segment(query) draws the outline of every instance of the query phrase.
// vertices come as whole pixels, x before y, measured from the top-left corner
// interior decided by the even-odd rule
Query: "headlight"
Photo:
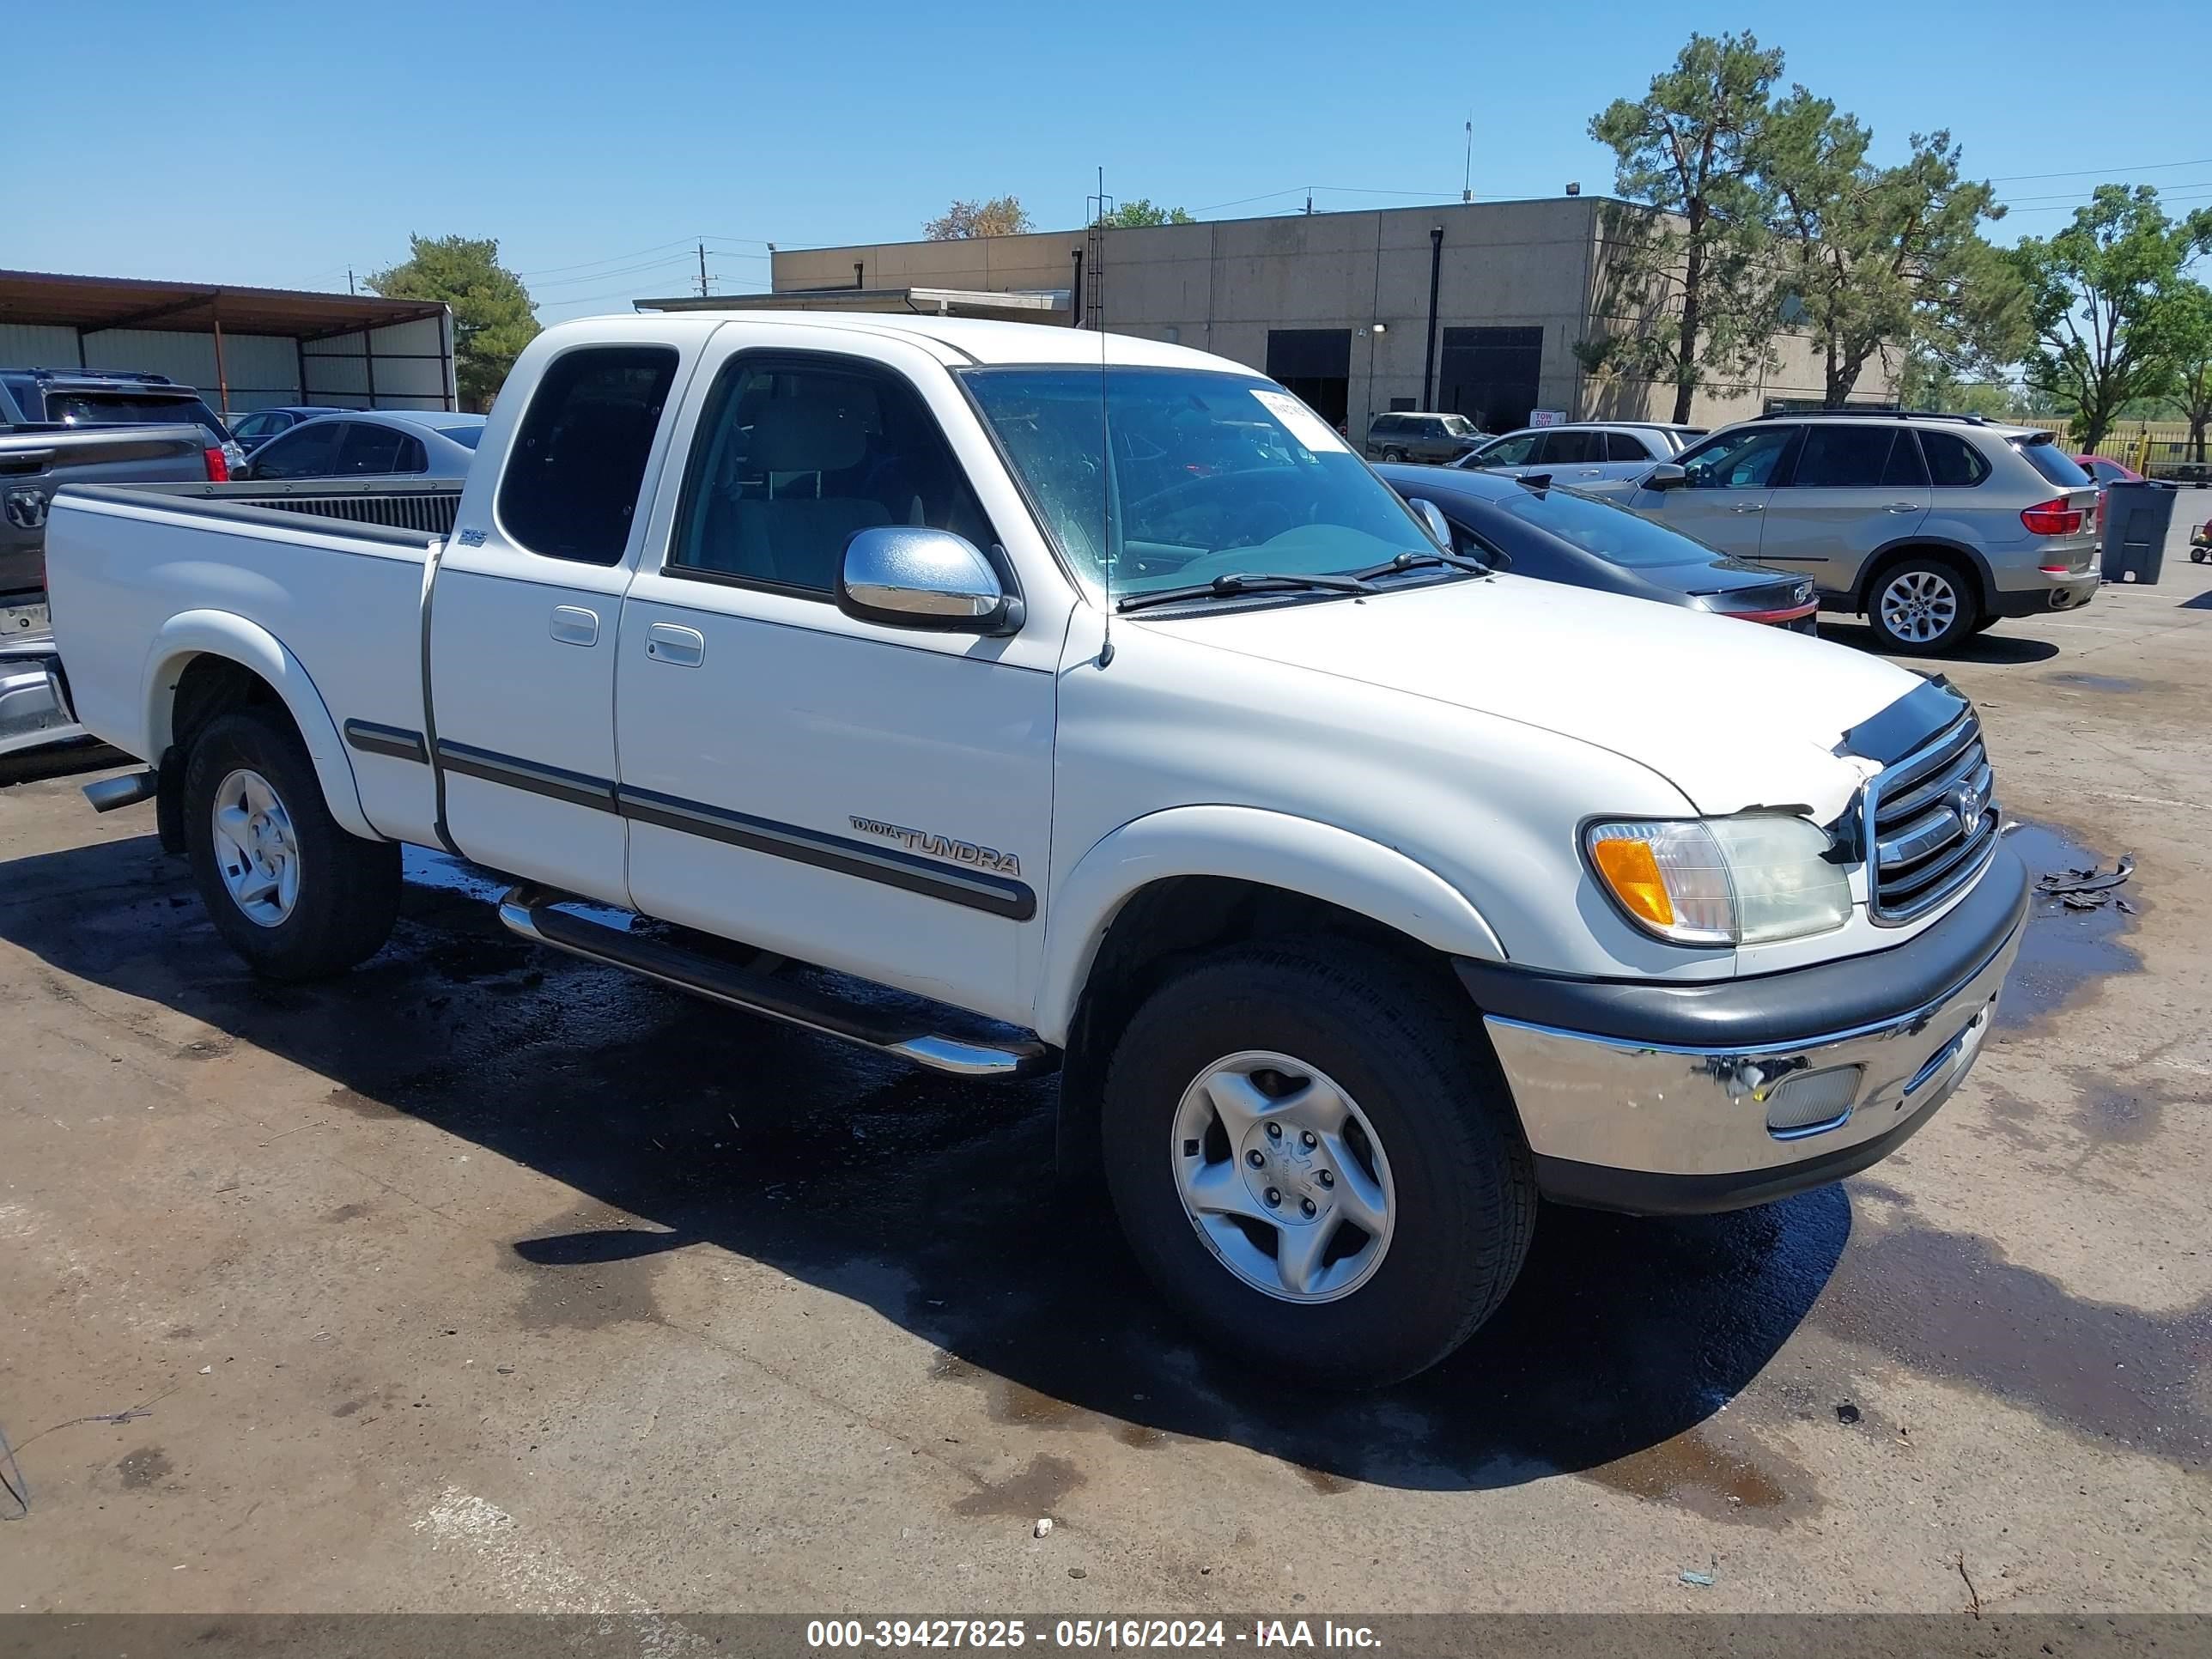
[[[1648,932],[1674,943],[1711,945],[1750,944],[1799,937],[1839,927],[1849,916],[1851,902],[1845,872],[1826,858],[1830,843],[1823,831],[1804,819],[1777,814],[1753,814],[1714,820],[1610,822],[1591,826],[1585,836],[1587,857],[1601,882],[1626,913]]]

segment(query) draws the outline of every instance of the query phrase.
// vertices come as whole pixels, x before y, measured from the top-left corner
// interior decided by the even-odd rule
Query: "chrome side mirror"
[[[1671,463],[1661,463],[1642,479],[1641,488],[1662,491],[1679,487],[1687,482],[1687,473],[1680,465]]]
[[[1431,501],[1420,498],[1410,498],[1407,504],[1416,517],[1419,519],[1437,546],[1447,552],[1454,550],[1454,542],[1449,525],[1438,507]]]
[[[856,531],[847,543],[836,584],[836,601],[844,615],[887,626],[994,635],[1016,632],[1021,623],[1021,603],[1006,593],[990,562],[973,544],[950,532],[912,526],[878,526]]]

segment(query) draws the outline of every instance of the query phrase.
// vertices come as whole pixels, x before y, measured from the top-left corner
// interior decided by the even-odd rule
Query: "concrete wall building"
[[[1524,423],[1532,410],[1555,410],[1571,417],[1671,418],[1674,387],[1590,374],[1573,348],[1617,325],[1598,315],[1608,289],[1607,212],[1638,211],[1602,198],[1579,197],[1198,222],[1182,225],[778,251],[773,255],[774,302],[908,308],[913,291],[1032,294],[1047,302],[1040,317],[1179,343],[1232,358],[1279,380],[1357,436],[1375,414],[1399,407],[1459,410],[1492,432]],[[1741,380],[1699,389],[1692,419],[1706,426],[1822,397],[1822,373],[1808,339],[1787,334],[1776,341],[1778,364]],[[1893,395],[1889,374],[1870,367],[1855,397],[1875,402]],[[822,290],[860,290],[845,302]]]

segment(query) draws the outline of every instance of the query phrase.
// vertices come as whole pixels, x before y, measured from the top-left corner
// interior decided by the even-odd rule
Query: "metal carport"
[[[0,270],[0,367],[47,367],[149,371],[194,386],[226,414],[285,404],[453,410],[457,406],[452,315],[443,303],[365,295]]]

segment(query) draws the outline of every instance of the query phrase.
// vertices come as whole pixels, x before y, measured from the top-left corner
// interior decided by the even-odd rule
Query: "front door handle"
[[[594,611],[580,606],[560,605],[552,611],[550,624],[550,635],[556,641],[587,647],[596,644],[600,620]]]
[[[1760,513],[1764,511],[1764,503],[1743,503],[1733,506],[1731,509],[1733,513],[1740,514]]]
[[[706,643],[702,633],[687,627],[667,623],[653,623],[647,631],[647,655],[654,661],[678,666],[696,666],[702,664]]]
[[[1893,514],[1899,514],[1922,510],[1919,503],[1910,501],[1888,503],[1886,510]]]

